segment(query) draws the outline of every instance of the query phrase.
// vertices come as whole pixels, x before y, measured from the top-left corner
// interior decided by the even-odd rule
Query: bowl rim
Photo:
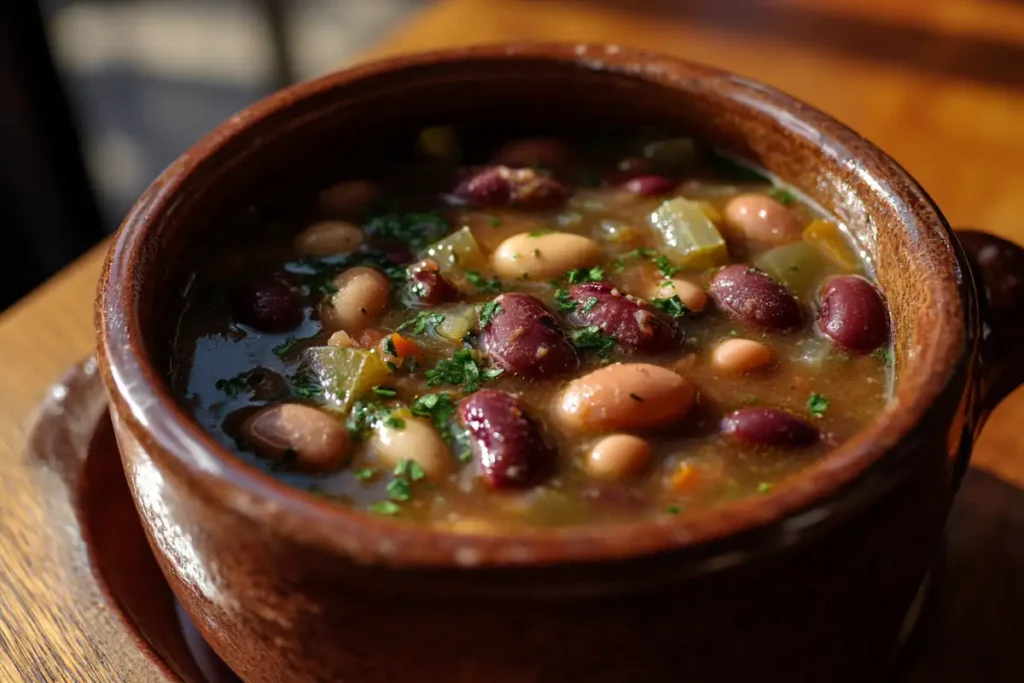
[[[502,567],[591,563],[679,551],[702,554],[719,567],[727,551],[736,563],[743,557],[721,541],[732,538],[774,546],[792,544],[826,519],[864,505],[865,496],[879,493],[900,478],[893,468],[865,484],[865,475],[917,427],[946,391],[961,391],[954,381],[973,348],[974,290],[952,231],[930,197],[893,159],[837,120],[762,83],[682,59],[613,45],[562,43],[516,43],[434,50],[365,63],[274,93],[227,120],[172,163],[138,200],[119,229],[104,266],[95,303],[98,351],[106,384],[118,417],[149,453],[160,452],[162,466],[173,468],[199,494],[216,497],[222,505],[301,544],[348,557],[359,563],[414,567]],[[947,272],[936,275],[935,300],[944,314],[918,340],[913,363],[930,368],[930,374],[914,384],[912,393],[898,388],[881,413],[853,436],[813,465],[767,493],[696,514],[618,525],[526,530],[498,536],[442,530],[376,516],[317,499],[234,457],[199,426],[172,395],[163,371],[149,362],[138,315],[144,277],[138,265],[140,250],[151,249],[146,236],[176,202],[190,174],[257,123],[295,104],[364,80],[426,66],[495,60],[550,61],[616,77],[627,76],[670,88],[676,83],[699,81],[727,90],[730,98],[766,112],[798,132],[814,131],[820,148],[858,161],[858,170],[892,201],[901,202],[912,227],[945,247]]]

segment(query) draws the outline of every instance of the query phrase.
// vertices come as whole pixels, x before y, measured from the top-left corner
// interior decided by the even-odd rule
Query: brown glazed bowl
[[[936,554],[947,515],[979,427],[996,402],[1020,382],[1022,253],[1010,243],[979,233],[954,234],[922,188],[888,156],[837,121],[762,84],[680,60],[602,45],[526,45],[440,51],[361,66],[275,94],[230,119],[170,166],[142,197],[122,226],[107,262],[96,302],[99,354],[128,481],[151,545],[174,592],[212,646],[247,682],[343,681],[347,683],[614,683],[686,679],[708,683],[776,680],[814,683],[876,680],[888,660],[906,613]],[[769,494],[694,516],[620,527],[542,530],[506,537],[459,535],[360,514],[293,490],[234,458],[202,431],[168,387],[169,347],[194,258],[211,232],[255,198],[324,186],[329,173],[357,173],[361,163],[405,132],[427,125],[468,119],[499,126],[537,123],[651,125],[683,130],[769,169],[848,223],[886,290],[894,319],[897,379],[888,407],[853,439]]]

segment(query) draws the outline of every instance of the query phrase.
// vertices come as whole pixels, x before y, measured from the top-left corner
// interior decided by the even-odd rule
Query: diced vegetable
[[[385,344],[387,353],[401,359],[422,355],[422,351],[417,343],[410,338],[405,337],[398,333],[393,333],[386,338]]]
[[[417,145],[420,151],[429,156],[448,163],[458,163],[461,154],[459,142],[454,128],[450,126],[437,126],[424,129],[420,134],[417,141]]]
[[[686,268],[704,268],[726,264],[728,260],[728,253],[725,241],[712,222],[697,203],[684,198],[676,198],[665,202],[654,211],[650,218],[651,224],[664,242],[666,255],[675,266]]]
[[[464,227],[431,245],[426,251],[426,255],[436,261],[442,273],[460,275],[468,270],[475,270],[485,266],[487,262],[472,233],[468,227]]]
[[[443,321],[434,328],[438,335],[454,343],[458,343],[472,330],[476,323],[478,315],[475,306],[460,306],[445,310],[445,316]]]
[[[687,462],[683,462],[673,471],[669,477],[668,482],[670,490],[677,492],[687,491],[691,491],[697,486],[699,479],[699,474],[696,467],[691,463]]]
[[[350,409],[354,401],[375,386],[387,381],[390,377],[390,373],[384,361],[375,354],[361,349],[326,347],[311,347],[302,353],[303,370],[312,374],[323,388],[323,395],[329,407],[345,412]]]
[[[831,221],[818,219],[811,222],[803,232],[803,236],[806,241],[813,243],[833,261],[844,269],[855,271],[862,271],[861,263],[852,246],[837,224]]]
[[[695,165],[698,160],[698,151],[695,141],[690,138],[672,138],[649,143],[644,147],[643,156],[652,162],[656,170],[663,171],[672,171],[676,172],[688,169]]]
[[[828,273],[830,264],[820,249],[808,242],[795,242],[767,250],[754,260],[753,265],[767,273],[783,285],[794,295],[800,299],[807,301],[813,297],[816,288],[824,276]]]
[[[724,219],[720,211],[712,204],[706,200],[697,200],[696,202],[706,216],[716,225],[722,223]]]

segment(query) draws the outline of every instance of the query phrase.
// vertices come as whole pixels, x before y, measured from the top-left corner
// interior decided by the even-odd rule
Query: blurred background
[[[279,87],[335,69],[377,42],[427,0],[0,0],[0,231],[6,248],[0,250],[0,310],[11,304],[114,229],[142,191],[164,167],[208,131],[235,112]]]
[[[953,224],[974,225],[1018,240],[1021,231],[1024,143],[1024,0],[0,0],[0,310],[18,299],[114,229],[138,195],[166,165],[222,120],[277,87],[330,71],[365,56],[457,44],[517,40],[571,40],[610,41],[676,54],[762,80],[835,115],[892,154],[927,188]]]

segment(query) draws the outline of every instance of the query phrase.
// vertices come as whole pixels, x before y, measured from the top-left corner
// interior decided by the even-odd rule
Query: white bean
[[[387,277],[371,267],[358,266],[344,271],[333,281],[338,290],[324,303],[321,312],[321,322],[327,330],[344,330],[351,335],[355,335],[376,323],[387,309],[390,287]]]
[[[624,479],[645,467],[651,459],[651,446],[645,439],[629,434],[615,434],[606,437],[593,446],[586,460],[585,467],[587,473],[596,478],[614,480]]]
[[[430,422],[403,411],[393,413],[405,424],[401,427],[390,426],[384,422],[379,422],[368,445],[369,451],[377,456],[389,467],[393,467],[403,460],[412,460],[419,464],[428,478],[436,481],[448,473],[452,466],[452,457],[448,447]]]
[[[535,281],[543,281],[561,274],[568,270],[596,265],[604,258],[600,243],[581,235],[559,232],[542,233],[521,233],[508,238],[502,242],[492,256],[492,266],[499,276],[511,279],[525,278]]]
[[[354,252],[362,243],[364,239],[364,234],[361,228],[349,222],[337,220],[330,220],[314,223],[301,232],[295,239],[295,248],[299,253],[307,255],[324,256],[346,254]]]
[[[788,208],[776,200],[763,195],[745,194],[733,198],[726,206],[724,211],[726,223],[750,240],[772,244],[786,243],[800,238],[801,232],[799,222]]]
[[[759,342],[752,340],[736,338],[723,341],[712,351],[712,365],[718,370],[732,374],[740,374],[754,371],[769,365],[772,360],[772,353],[769,347]]]
[[[667,299],[677,295],[685,307],[695,313],[700,313],[705,309],[708,298],[707,293],[700,287],[688,281],[676,278],[659,281],[654,287],[647,298]]]
[[[663,425],[680,419],[688,413],[696,400],[696,388],[689,380],[666,368],[644,363],[617,363],[594,371],[569,383],[562,395],[557,409],[561,420],[567,427],[586,432],[598,432],[619,429],[636,429]]]
[[[349,445],[348,432],[341,421],[313,407],[301,404],[285,403],[263,408],[246,419],[241,425],[240,438],[262,457],[278,462],[288,457],[294,457],[293,465],[296,469],[313,472],[329,471],[341,467],[345,462]]]

